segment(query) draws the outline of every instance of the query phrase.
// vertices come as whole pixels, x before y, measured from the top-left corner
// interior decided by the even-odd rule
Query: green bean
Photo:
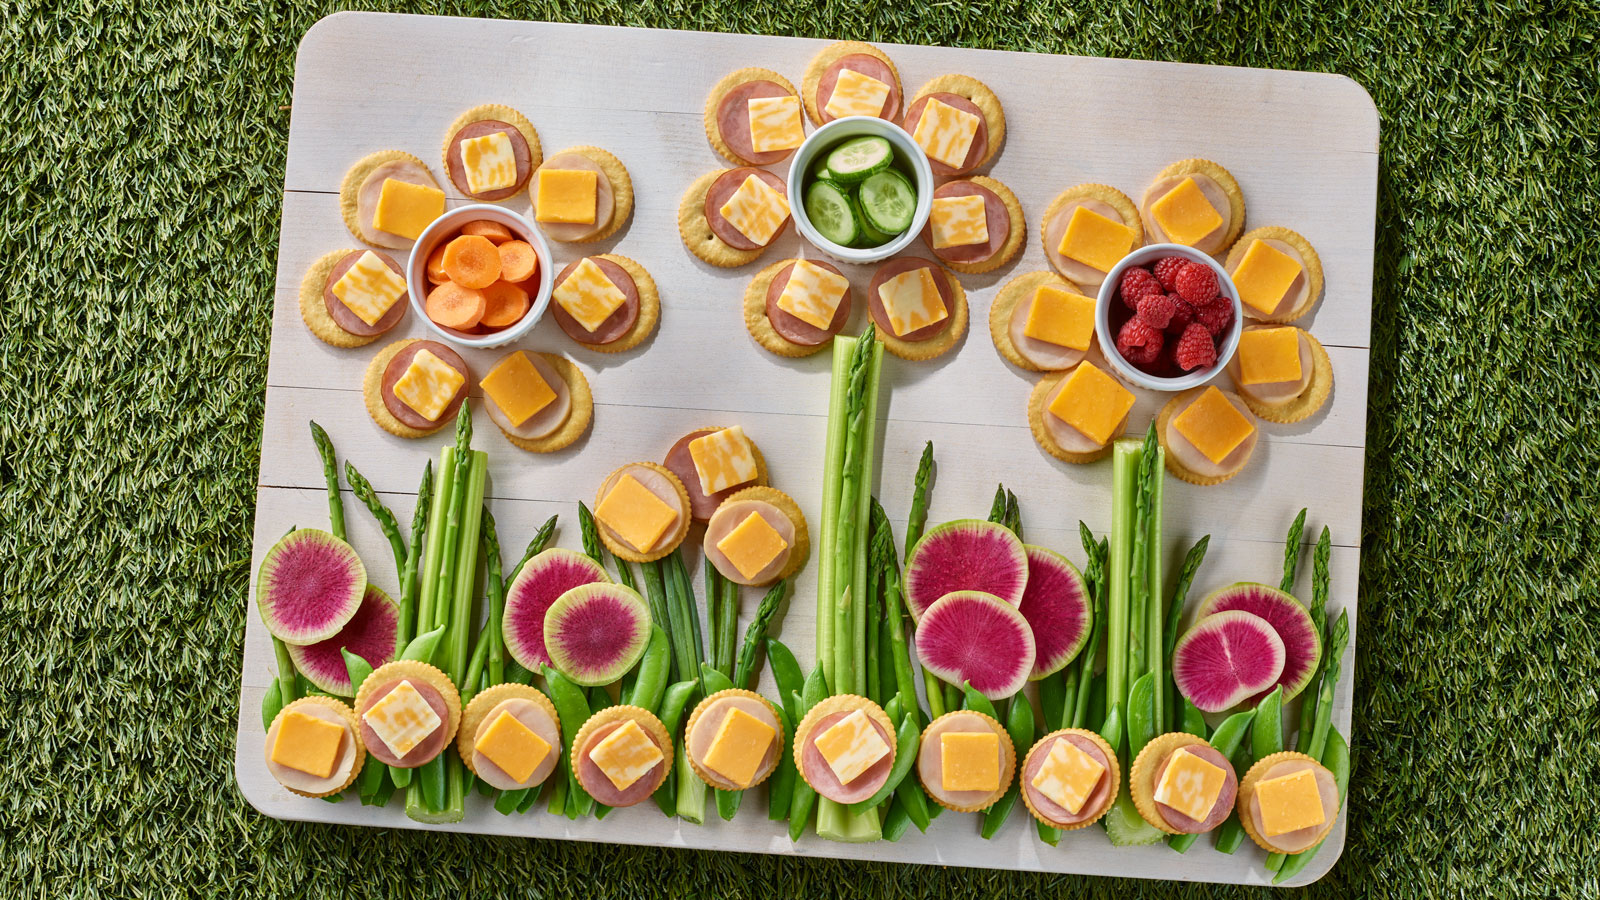
[[[342,541],[347,539],[335,452],[331,440],[324,429],[313,420],[309,423],[311,433],[322,463],[329,507],[330,532]]]
[[[1021,749],[1031,745],[1035,731],[1035,723],[1031,707],[1025,697],[1018,697],[1009,707],[1005,728],[1017,754],[1026,753]],[[1008,818],[1020,795],[1021,777],[1014,777],[1001,799],[991,806],[985,814],[980,833],[984,839],[991,839]]]
[[[1282,689],[1280,685],[1265,696],[1257,706],[1255,720],[1251,730],[1251,752],[1256,761],[1283,750],[1282,707]]]
[[[797,693],[803,689],[804,677],[797,660],[791,650],[775,637],[767,637],[765,641],[766,657],[786,713],[792,723],[797,723],[795,706],[790,701],[791,692]]]
[[[782,821],[787,817],[797,773],[792,753],[792,743],[794,722],[786,710],[791,704],[786,703],[778,707],[778,715],[782,728],[779,764],[769,783],[768,802],[768,817],[770,821]]]
[[[540,527],[525,549],[523,554],[506,579],[508,585],[515,580],[523,567],[531,558],[542,552],[548,545],[553,536],[558,520],[558,515],[551,515]]]
[[[272,723],[284,706],[281,681],[275,678],[269,685],[262,697],[261,712],[264,731],[270,728]]]
[[[351,486],[353,494],[359,499],[378,523],[390,545],[395,562],[397,578],[403,579],[408,555],[404,539],[400,532],[398,523],[392,512],[385,506],[370,483],[356,468],[351,461],[346,460],[345,467],[346,479]]]
[[[1342,735],[1335,728],[1329,734],[1321,762],[1332,773],[1337,784],[1342,808],[1347,795],[1350,768],[1349,747]],[[1273,880],[1274,884],[1279,884],[1295,876],[1308,865],[1321,846],[1320,842],[1301,853],[1286,858],[1279,867]]]
[[[1285,545],[1282,577],[1280,583],[1280,590],[1286,593],[1292,593],[1301,549],[1301,539],[1307,512],[1307,508],[1302,508],[1292,523],[1288,531]]]
[[[1130,759],[1134,758],[1157,733],[1156,711],[1154,705],[1154,672],[1147,672],[1133,682],[1129,690],[1128,704],[1125,711],[1129,744],[1128,753]]]
[[[650,637],[645,652],[636,669],[637,676],[630,688],[623,694],[622,702],[652,711],[656,709],[666,688],[669,675],[671,658],[670,646],[666,633],[660,626],[652,625]]]
[[[757,656],[762,644],[766,642],[769,649],[769,665],[771,661],[770,647],[771,641],[766,635],[785,595],[788,582],[781,580],[770,587],[760,602],[754,616],[746,630],[743,643],[733,668],[732,679],[736,687],[747,688],[758,671]]]
[[[964,682],[962,689],[964,696],[963,708],[982,713],[999,722],[1000,717],[992,702],[985,696],[972,687],[970,682]]]
[[[435,652],[446,631],[445,626],[439,626],[427,632],[420,634],[409,642],[399,657],[400,660],[430,662],[433,658]]]
[[[848,805],[851,815],[860,815],[875,808],[893,794],[915,764],[921,731],[914,717],[905,716],[901,721],[896,733],[896,754],[888,778],[873,795],[865,800]]]
[[[1330,584],[1331,532],[1325,525],[1314,550],[1313,563],[1313,600],[1310,613],[1314,628],[1320,633],[1326,633],[1326,606]],[[1296,749],[1302,753],[1309,750],[1315,725],[1321,686],[1328,664],[1329,648],[1325,647],[1302,703]]]

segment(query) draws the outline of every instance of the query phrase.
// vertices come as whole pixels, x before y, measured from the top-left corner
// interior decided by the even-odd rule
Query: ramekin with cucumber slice
[[[872,262],[901,250],[926,220],[929,202],[921,196],[925,189],[931,198],[932,177],[925,156],[903,131],[879,118],[861,122],[842,118],[815,133],[797,157],[790,178],[791,206],[805,236],[825,251],[849,262]]]

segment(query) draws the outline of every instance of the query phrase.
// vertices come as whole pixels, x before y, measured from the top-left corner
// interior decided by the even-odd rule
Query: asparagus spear
[[[354,494],[365,506],[380,526],[388,541],[395,561],[397,578],[403,579],[408,555],[406,544],[394,515],[383,503],[370,483],[356,468],[351,461],[346,460],[345,474]]]
[[[321,460],[327,489],[331,533],[342,540],[347,539],[335,452],[331,440],[324,429],[314,421],[310,421],[310,429]]]

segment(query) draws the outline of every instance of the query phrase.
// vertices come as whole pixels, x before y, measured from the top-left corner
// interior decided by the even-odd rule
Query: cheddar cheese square
[[[1198,398],[1172,420],[1173,427],[1212,462],[1219,463],[1256,430],[1254,424],[1242,414],[1216,386],[1208,386]]]
[[[738,707],[733,707],[719,725],[703,762],[706,768],[741,786],[748,786],[754,779],[777,736],[776,730],[768,723]]]
[[[610,279],[594,259],[586,257],[579,262],[570,275],[555,287],[552,295],[557,304],[587,331],[593,334],[619,308],[627,302],[627,294]]]
[[[1109,374],[1086,360],[1077,365],[1067,377],[1048,407],[1050,413],[1102,446],[1110,440],[1134,403],[1134,395]]]
[[[501,130],[492,133],[462,140],[460,144],[463,167],[469,191],[476,194],[509,188],[516,184],[517,167],[515,154],[510,138]]]
[[[1247,385],[1293,382],[1299,381],[1303,374],[1300,351],[1300,340],[1298,329],[1290,327],[1245,330],[1241,333],[1237,352],[1240,365],[1240,384]]]
[[[833,118],[862,115],[867,116],[877,116],[881,114],[891,89],[889,85],[877,79],[848,68],[841,68],[834,89],[823,109]]]
[[[1074,209],[1057,250],[1060,255],[1084,264],[1099,271],[1108,272],[1129,252],[1134,240],[1133,230],[1122,222],[1111,219],[1083,206],[1079,206]]]
[[[717,548],[746,579],[752,579],[776,559],[790,544],[760,513],[752,512],[746,516],[742,522],[717,543]]]
[[[291,710],[278,721],[278,728],[271,752],[271,758],[274,763],[320,778],[330,777],[338,760],[346,731],[343,726],[306,713]]]
[[[1272,837],[1325,824],[1327,816],[1322,804],[1320,791],[1313,770],[1303,769],[1291,774],[1261,781],[1255,786],[1255,795],[1260,807],[1264,837]]]
[[[914,141],[932,158],[952,168],[962,168],[982,120],[978,116],[944,103],[935,97],[928,100],[912,136]]]
[[[649,550],[678,519],[679,511],[664,501],[632,475],[624,473],[595,508],[595,517],[630,546],[641,552]]]
[[[1253,239],[1232,276],[1241,301],[1264,314],[1272,314],[1304,270],[1299,260],[1264,241]]]
[[[1024,324],[1024,336],[1059,346],[1085,351],[1091,346],[1095,331],[1095,299],[1047,283],[1039,287],[1032,296],[1027,318]]]
[[[756,174],[747,176],[720,209],[720,214],[738,231],[751,241],[759,245],[765,245],[770,242],[790,214],[790,207],[786,198]]]
[[[443,214],[445,206],[445,194],[437,188],[394,179],[385,179],[381,187],[378,202],[374,212],[373,227],[381,231],[414,240],[436,219]]]
[[[597,216],[598,200],[598,173],[587,169],[569,170],[541,168],[538,172],[535,218],[539,223],[594,224]]]
[[[1031,782],[1045,797],[1075,816],[1080,812],[1105,773],[1106,767],[1071,741],[1057,737],[1040,769]]]
[[[405,371],[395,384],[393,390],[396,397],[407,406],[429,421],[437,421],[466,380],[464,375],[429,350],[423,349],[416,353]]]
[[[645,733],[636,720],[628,719],[624,724],[599,741],[588,756],[619,791],[625,790],[663,761],[664,754]]]
[[[738,425],[710,432],[691,441],[688,447],[702,493],[709,496],[757,479],[758,471],[753,444]]]
[[[1000,755],[998,735],[991,731],[978,732],[951,732],[940,735],[941,761],[941,784],[945,791],[979,791],[990,792],[998,789],[1000,774]]]
[[[803,143],[804,138],[799,99],[791,95],[776,97],[753,98],[746,101],[753,149],[757,154],[794,149]]]
[[[488,727],[482,730],[474,744],[474,750],[518,782],[526,781],[551,752],[551,745],[508,710],[503,710]]]
[[[1176,243],[1191,246],[1199,242],[1225,222],[1223,216],[1210,202],[1192,177],[1186,178],[1170,191],[1151,204],[1150,213],[1170,240]]]
[[[481,380],[480,385],[491,401],[503,412],[514,427],[518,427],[556,400],[557,394],[553,387],[546,381],[525,351],[517,351],[500,362]]]
[[[989,240],[985,199],[977,194],[951,197],[937,197],[932,200],[930,216],[932,247],[936,250],[959,246],[986,244]]]
[[[779,297],[777,307],[816,328],[826,330],[830,327],[840,305],[848,293],[851,284],[844,276],[805,260],[797,260],[793,266],[789,279]]]
[[[339,300],[369,326],[377,323],[407,291],[407,285],[403,277],[395,272],[374,252],[366,250],[332,287],[332,291]]]
[[[877,290],[895,336],[903,336],[946,319],[948,315],[932,270],[927,267],[918,267],[901,273],[883,282]]]

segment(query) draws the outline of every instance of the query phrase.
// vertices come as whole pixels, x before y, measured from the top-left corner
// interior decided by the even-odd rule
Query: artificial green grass
[[[69,10],[25,0],[0,19],[0,604],[0,880],[9,896],[804,897],[844,894],[878,897],[1236,897],[1256,890],[353,829],[276,822],[250,810],[232,783],[233,738],[273,279],[294,52],[301,34],[334,5],[237,1],[103,4]],[[1600,569],[1594,548],[1600,427],[1596,245],[1600,111],[1595,3],[1436,4],[1131,2],[1118,4],[677,2],[393,5],[391,9],[854,38],[1318,70],[1348,74],[1368,88],[1384,116],[1350,836],[1343,860],[1307,896],[1600,896],[1600,802],[1581,785],[1600,782]]]

